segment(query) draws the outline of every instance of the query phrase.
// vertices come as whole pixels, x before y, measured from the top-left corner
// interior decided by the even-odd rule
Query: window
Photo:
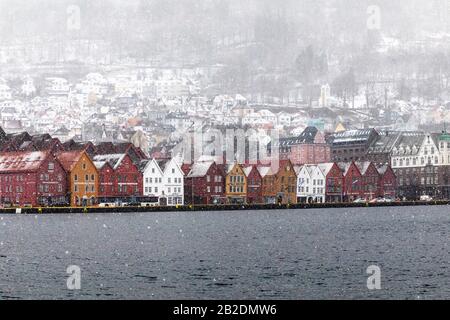
[[[86,163],[83,163],[82,165],[82,169],[85,170],[86,170],[87,166],[86,167]]]
[[[92,179],[90,180],[95,181],[95,177],[92,173],[91,178]]]
[[[78,185],[75,185],[74,187],[74,191],[77,192],[78,192]]]
[[[74,181],[78,181],[78,176],[76,173],[74,176]]]
[[[53,170],[54,172],[54,163],[53,162],[49,162],[48,165],[48,171],[52,172]]]

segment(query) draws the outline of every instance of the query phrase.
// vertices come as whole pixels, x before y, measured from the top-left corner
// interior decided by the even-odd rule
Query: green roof
[[[439,138],[439,140],[444,141],[450,141],[450,134],[446,133],[442,134]]]

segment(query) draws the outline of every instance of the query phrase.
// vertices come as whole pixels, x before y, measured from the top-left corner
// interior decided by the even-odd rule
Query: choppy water
[[[0,299],[66,299],[337,299],[387,298],[392,299],[415,299],[450,298],[450,251],[448,246],[450,231],[450,207],[412,207],[408,208],[394,208],[287,211],[127,214],[84,215],[0,216]],[[368,291],[366,284],[367,278],[366,267],[377,264],[382,270],[382,291]],[[66,267],[77,264],[81,269],[81,291],[69,291],[66,286]]]

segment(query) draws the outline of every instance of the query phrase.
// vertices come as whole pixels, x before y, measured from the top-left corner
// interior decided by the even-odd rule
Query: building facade
[[[85,151],[65,151],[57,154],[57,158],[65,170],[67,178],[68,190],[68,196],[70,200],[70,205],[74,207],[85,206],[92,206],[96,205],[98,197],[99,173],[94,163]]]
[[[0,203],[4,206],[45,206],[66,205],[67,201],[66,196],[66,174],[63,168],[57,159],[49,152],[12,152],[8,153],[0,153]]]
[[[244,171],[242,166],[236,163],[228,166],[225,185],[226,187],[226,194],[227,202],[233,204],[241,204],[247,202],[247,177]]]
[[[213,161],[206,161],[204,162],[197,162],[192,165],[189,172],[186,177],[184,186],[185,194],[185,200],[187,204],[196,205],[201,205],[220,204],[226,202],[225,195],[225,174],[223,166]]]

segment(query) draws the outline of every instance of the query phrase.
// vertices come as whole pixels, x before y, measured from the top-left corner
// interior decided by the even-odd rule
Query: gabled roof
[[[154,165],[161,175],[164,175],[164,173],[158,162],[158,160],[154,159],[153,159],[146,162],[146,165],[142,172],[143,172],[147,171],[147,167],[148,168],[152,165]],[[143,163],[142,161],[141,163]]]
[[[400,138],[399,138],[394,146],[392,154],[395,155],[417,155],[419,152],[425,138],[425,134],[417,132],[407,132],[402,134]]]
[[[350,168],[353,164],[353,162],[349,163],[345,162],[347,163],[340,162],[342,163],[337,163],[337,164],[343,173],[345,177],[346,176]]]
[[[105,166],[109,166],[111,169],[115,169],[106,161],[93,161],[94,164],[97,169],[100,170],[104,168]]]
[[[327,176],[335,164],[336,163],[322,163],[317,165],[320,170],[321,170],[325,177],[326,176]]]
[[[377,170],[380,175],[384,175],[387,171],[389,168],[389,166],[387,165],[381,165],[383,166],[379,166],[378,165]]]
[[[14,152],[0,153],[0,173],[9,173],[28,172],[32,172],[38,170],[49,154],[48,152],[39,151],[37,152]]]
[[[206,162],[197,162],[193,164],[189,173],[188,176],[190,178],[204,177],[207,173],[211,167],[215,162],[213,161],[208,161]]]
[[[356,162],[355,164],[358,168],[361,174],[364,175],[372,163],[367,161],[363,162]]]
[[[159,159],[155,160],[160,168],[163,172],[166,170],[168,164],[170,163],[170,159]]]
[[[128,154],[105,154],[103,155],[97,155],[93,157],[93,161],[96,162],[105,162],[109,163],[114,170],[115,170],[119,167],[123,160],[127,155]]]
[[[274,175],[274,174],[272,170],[271,166],[258,166],[258,170],[262,178],[267,177],[265,176],[270,176]]]
[[[148,164],[151,160],[145,159],[142,160],[137,164],[138,168],[141,173],[145,171],[145,167],[146,168]]]
[[[60,152],[56,155],[58,160],[61,164],[66,172],[71,172],[74,167],[78,162],[83,155],[84,154],[85,154],[84,150],[80,150],[82,151],[68,151]]]

